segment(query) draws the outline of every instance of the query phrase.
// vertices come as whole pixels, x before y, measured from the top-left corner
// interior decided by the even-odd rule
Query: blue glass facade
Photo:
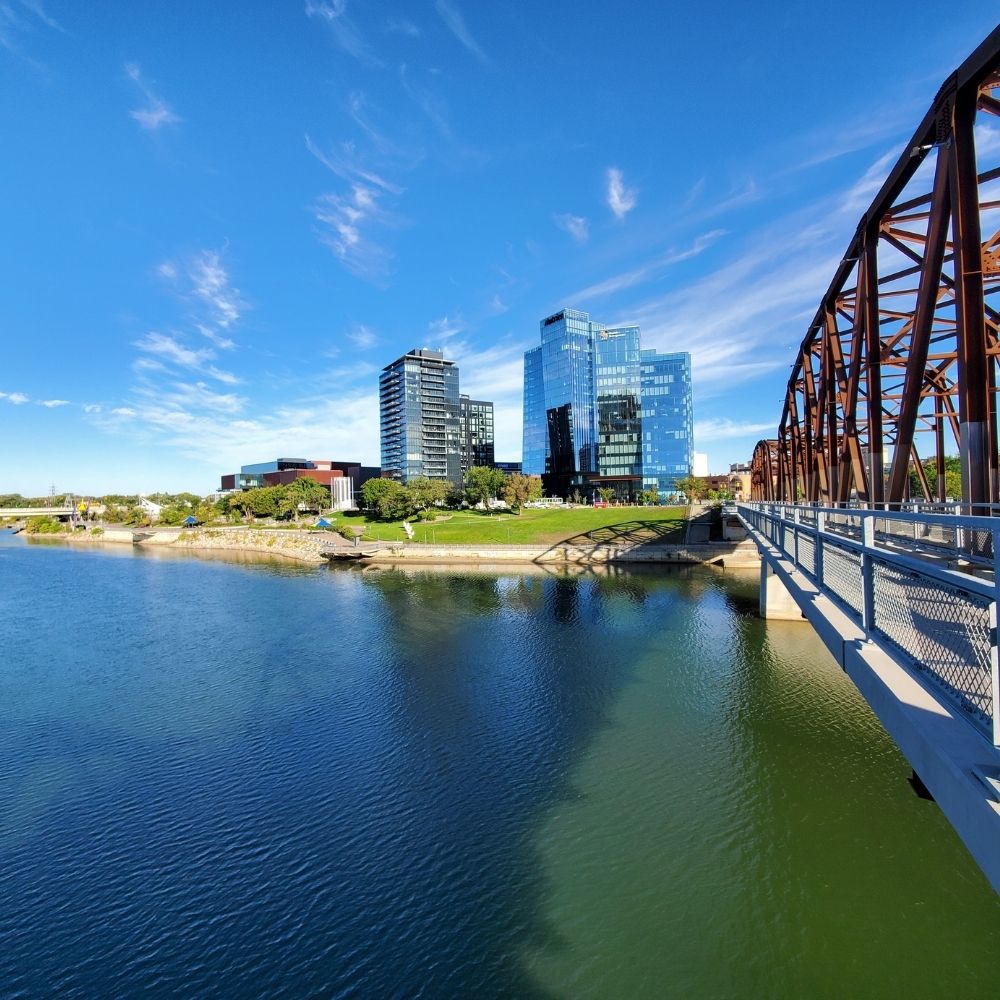
[[[526,474],[545,475],[547,493],[564,496],[576,489],[589,497],[597,487],[610,486],[623,498],[633,496],[641,488],[641,453],[639,335],[638,327],[608,328],[592,321],[587,313],[566,308],[540,322],[541,346],[525,353],[523,465]]]
[[[641,354],[642,435],[643,488],[656,488],[662,498],[676,492],[676,482],[690,473],[693,457],[693,411],[690,354],[683,352],[662,354],[645,349]]]
[[[564,496],[578,490],[590,500],[601,486],[609,486],[622,499],[634,498],[644,486],[655,486],[663,496],[673,491],[674,480],[689,473],[692,441],[690,358],[687,354],[662,355],[641,349],[638,326],[607,327],[593,321],[586,312],[565,309],[541,321],[541,345],[525,353],[523,455],[524,473],[545,476],[547,493]]]

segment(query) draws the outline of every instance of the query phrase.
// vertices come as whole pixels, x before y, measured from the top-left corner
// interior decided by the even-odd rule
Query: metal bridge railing
[[[779,551],[861,626],[868,638],[891,646],[912,664],[995,745],[1000,747],[1000,683],[997,644],[997,540],[1000,518],[976,517],[927,511],[858,510],[766,503],[740,503],[737,508],[745,523]]]

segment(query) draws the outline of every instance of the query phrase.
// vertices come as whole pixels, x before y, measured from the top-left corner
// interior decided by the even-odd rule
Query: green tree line
[[[477,466],[468,469],[461,489],[448,481],[419,477],[405,484],[389,479],[372,479],[363,484],[361,500],[364,508],[383,520],[397,520],[414,517],[433,519],[436,510],[442,507],[459,507],[463,502],[474,507],[481,504],[488,511],[492,501],[501,499],[515,512],[520,513],[525,504],[542,496],[542,478],[515,473],[508,475],[493,467]]]

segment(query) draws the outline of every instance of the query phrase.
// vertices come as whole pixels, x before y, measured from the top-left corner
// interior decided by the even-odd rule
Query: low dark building
[[[291,458],[280,458],[269,462],[244,465],[239,473],[222,475],[220,485],[221,492],[243,491],[271,485],[287,484],[299,478],[309,478],[327,487],[331,493],[331,506],[340,509],[353,507],[362,485],[367,480],[381,476],[381,468],[363,466],[359,463]]]

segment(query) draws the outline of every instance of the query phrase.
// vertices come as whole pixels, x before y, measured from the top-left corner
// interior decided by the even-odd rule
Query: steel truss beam
[[[776,439],[758,442],[752,461],[752,497],[761,500],[843,503],[854,498],[870,503],[896,505],[910,498],[945,499],[945,455],[961,457],[963,502],[973,505],[1000,504],[997,413],[1000,314],[989,300],[1000,292],[1000,158],[996,141],[981,143],[984,151],[976,153],[976,128],[995,139],[1000,133],[1000,30],[999,26],[944,84],[860,223],[800,346],[790,376]]]

